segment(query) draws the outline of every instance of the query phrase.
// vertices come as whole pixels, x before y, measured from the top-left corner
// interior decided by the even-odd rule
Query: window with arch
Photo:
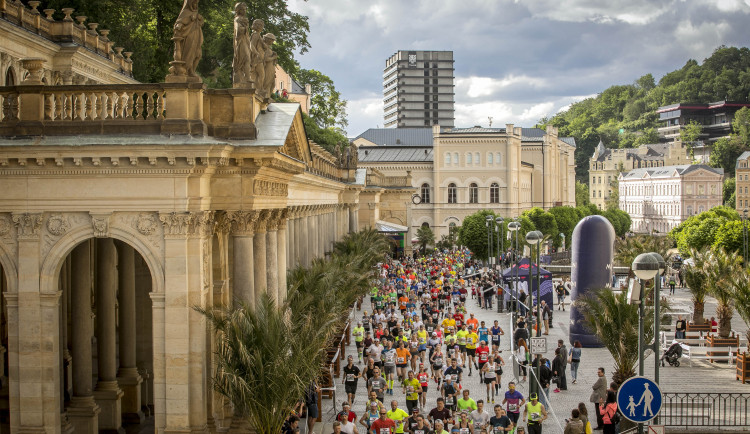
[[[501,153],[497,152],[496,154],[495,163],[496,164],[500,165],[502,162],[501,157]]]
[[[421,186],[421,202],[424,203],[431,203],[430,199],[430,188],[429,184],[425,183],[424,182]]]
[[[450,183],[448,186],[447,196],[448,194],[447,200],[449,204],[453,204],[457,203],[457,188],[455,183]]]
[[[469,187],[469,203],[478,203],[478,185],[475,183],[471,183]]]
[[[467,153],[466,156],[466,164],[469,165],[473,164],[472,157],[472,153]]]
[[[453,160],[454,164],[459,165],[460,161],[459,160],[459,154],[458,152],[454,152],[453,155]]]
[[[477,164],[481,164],[481,157],[479,152],[476,152],[474,156],[474,163]]]
[[[489,152],[487,156],[487,164],[489,165],[493,164],[493,153]]]
[[[499,203],[499,184],[497,183],[492,183],[490,187],[490,203]]]
[[[445,165],[451,165],[451,153],[447,152],[445,154]]]

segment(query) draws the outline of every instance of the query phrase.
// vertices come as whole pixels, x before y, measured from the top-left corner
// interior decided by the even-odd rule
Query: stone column
[[[349,225],[348,230],[349,233],[356,232],[356,217],[354,209],[355,204],[347,204]]]
[[[278,242],[279,248],[277,269],[278,267],[278,286],[277,299],[279,303],[283,303],[286,299],[287,293],[287,246],[288,231],[287,227],[288,221],[288,209],[281,210],[278,229]]]
[[[257,301],[260,297],[260,295],[268,290],[267,286],[266,259],[266,227],[269,214],[269,210],[261,210],[259,214],[258,218],[255,224],[255,235],[253,239],[253,262],[255,271],[254,276],[255,300]]]
[[[286,226],[286,231],[287,231],[285,239],[285,245],[286,255],[285,257],[287,266],[292,265],[293,242],[293,222],[290,215],[286,221],[285,220]],[[288,212],[288,207],[287,210],[287,215],[289,215]]]
[[[91,303],[91,243],[89,239],[76,247],[72,252],[71,278],[72,282],[71,311],[71,348],[73,379],[73,393],[67,413],[76,433],[98,433],[99,429],[98,417],[100,410],[93,397],[92,370],[92,347],[91,342],[93,333]]]
[[[314,206],[313,211],[311,217],[311,226],[309,232],[309,237],[310,235],[312,245],[310,249],[312,253],[312,257],[315,258],[319,257],[319,232],[320,228],[319,224],[318,213],[319,211],[318,206]]]
[[[294,216],[295,216],[294,233],[294,255],[292,259],[294,267],[296,267],[301,264],[304,265],[303,256],[303,250],[302,252],[303,243],[302,239],[304,235],[303,236],[304,217],[302,212],[299,208],[301,207],[295,207]]]
[[[228,225],[231,231],[233,242],[233,281],[234,299],[247,303],[251,308],[255,307],[254,261],[254,225],[258,216],[256,212],[236,211],[228,211],[224,217],[222,224]]]
[[[325,222],[324,206],[321,206],[320,214],[318,216],[318,242],[319,244],[318,249],[319,255],[321,258],[325,257],[326,246],[325,237],[326,230],[327,230]]]
[[[278,219],[280,214],[280,210],[274,210],[270,212],[267,224],[266,241],[266,269],[267,291],[270,296],[275,300],[278,306],[279,301],[278,294],[279,289],[278,282],[278,265],[279,259],[278,254],[279,250],[278,227]]]
[[[123,392],[119,388],[117,381],[117,355],[116,316],[115,312],[117,283],[116,252],[113,239],[109,238],[98,238],[96,242],[96,279],[95,298],[97,313],[96,318],[98,373],[98,379],[94,396],[102,411],[99,415],[99,427],[100,431],[122,432],[121,403]]]
[[[122,406],[122,418],[129,423],[143,423],[144,415],[141,409],[141,389],[142,379],[138,372],[136,361],[136,311],[134,251],[131,246],[123,242],[117,242],[119,287],[119,358],[120,364],[117,379],[119,387],[123,391]]]

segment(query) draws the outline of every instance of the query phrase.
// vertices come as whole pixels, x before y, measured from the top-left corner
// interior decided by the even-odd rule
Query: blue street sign
[[[661,409],[663,400],[662,393],[657,384],[648,378],[635,376],[630,378],[623,383],[618,390],[617,399],[617,404],[622,416],[631,421],[637,423],[645,423],[656,417]]]

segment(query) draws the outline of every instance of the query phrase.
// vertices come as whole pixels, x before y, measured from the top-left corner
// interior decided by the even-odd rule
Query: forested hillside
[[[600,139],[609,148],[624,148],[657,141],[658,116],[655,112],[657,107],[682,102],[706,103],[721,100],[745,102],[750,100],[750,49],[721,46],[714,51],[712,55],[700,63],[690,58],[682,68],[666,74],[657,83],[650,73],[635,80],[632,84],[611,86],[595,97],[572,104],[568,110],[557,114],[553,118],[540,120],[540,126],[551,124],[558,127],[561,135],[575,137],[577,145],[576,156],[576,174],[579,181],[588,183],[588,161]]]

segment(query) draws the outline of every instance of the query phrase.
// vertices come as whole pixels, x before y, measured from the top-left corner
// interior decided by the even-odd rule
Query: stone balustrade
[[[30,8],[25,7],[21,1],[0,0],[0,17],[33,33],[55,42],[72,42],[80,45],[116,64],[122,74],[132,77],[132,52],[123,52],[123,48],[114,46],[114,42],[108,39],[109,30],[103,29],[97,31],[98,23],[85,23],[87,16],[77,16],[75,21],[72,16],[74,9],[64,7],[61,11],[64,16],[62,20],[55,20],[54,15],[56,11],[52,9],[38,10],[41,1],[28,1]]]

